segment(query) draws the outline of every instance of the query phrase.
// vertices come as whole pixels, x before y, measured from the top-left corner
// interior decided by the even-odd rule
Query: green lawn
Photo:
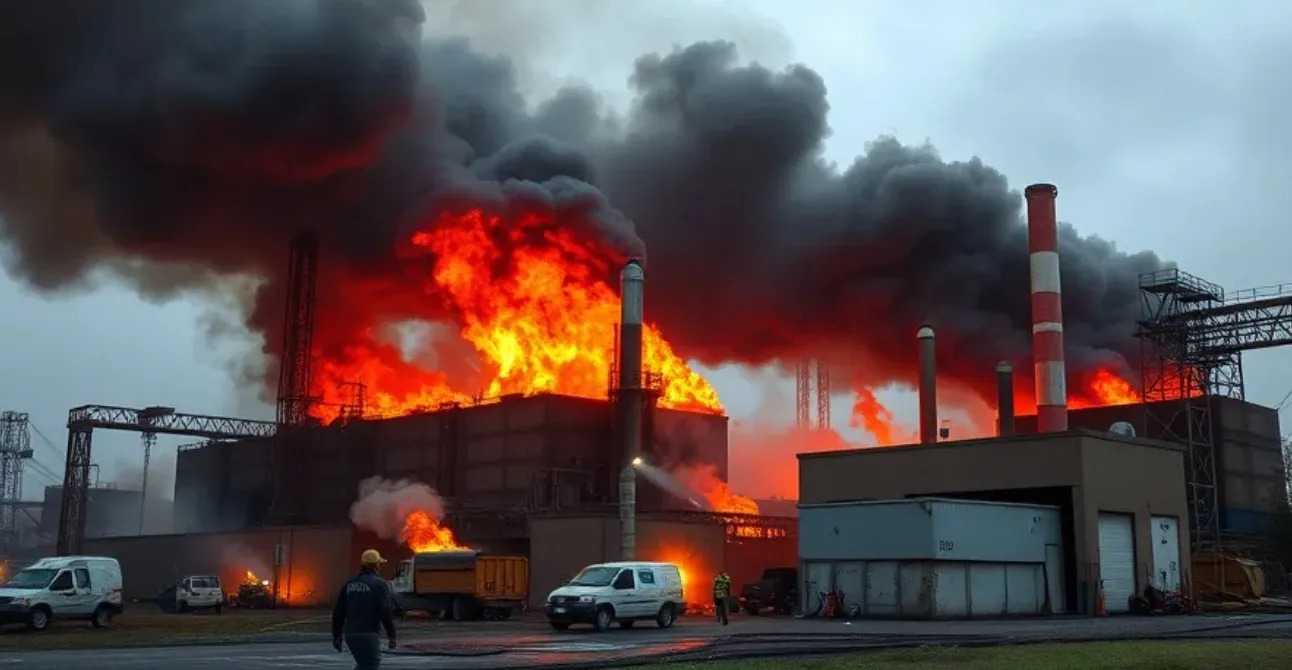
[[[679,663],[642,666],[662,670],[681,670],[688,668],[711,670],[1013,670],[1247,670],[1258,668],[1292,668],[1292,640],[1222,641],[1078,643],[978,648],[935,647],[920,649],[852,654],[827,658],[785,658],[729,661],[705,663]]]
[[[330,618],[327,612],[300,610],[245,611],[227,610],[222,614],[170,614],[147,610],[141,606],[138,611],[129,611],[116,618],[107,629],[94,629],[86,621],[57,621],[47,630],[39,633],[26,631],[22,626],[12,625],[0,628],[0,651],[50,649],[89,648],[162,644],[177,640],[240,638],[289,633],[323,633],[330,630]]]

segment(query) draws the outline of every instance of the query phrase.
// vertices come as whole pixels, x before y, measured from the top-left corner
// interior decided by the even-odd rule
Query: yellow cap
[[[386,562],[377,550],[373,549],[369,549],[364,551],[361,556],[361,565],[378,565]]]

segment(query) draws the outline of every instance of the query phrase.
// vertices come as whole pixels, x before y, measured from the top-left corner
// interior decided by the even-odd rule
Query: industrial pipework
[[[925,325],[918,330],[917,337],[919,344],[919,434],[921,444],[933,444],[937,442],[939,432],[936,393],[936,350],[934,329]]]
[[[1007,362],[1000,362],[996,368],[997,376],[998,406],[998,436],[1003,437],[1013,435],[1015,431],[1014,385],[1012,366]]]
[[[1030,260],[1032,327],[1035,396],[1037,408],[1037,433],[1064,432],[1068,427],[1062,309],[1056,214],[1057,187],[1050,184],[1033,184],[1025,188],[1027,211]]]
[[[635,550],[635,528],[636,466],[642,462],[640,458],[636,458],[622,468],[619,481],[619,505],[621,533],[620,545],[621,561],[636,561]]]
[[[636,479],[635,464],[640,463],[645,395],[642,386],[642,327],[644,315],[644,270],[639,259],[630,259],[621,272],[621,314],[619,340],[618,383],[616,405],[622,439],[622,469],[619,481],[620,521],[621,529],[621,561],[635,561],[635,515]]]

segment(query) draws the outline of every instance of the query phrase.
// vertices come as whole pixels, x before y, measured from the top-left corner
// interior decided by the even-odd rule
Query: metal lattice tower
[[[313,352],[312,348],[315,314],[318,257],[319,251],[317,234],[308,228],[292,238],[288,270],[282,348],[280,352],[280,370],[277,401],[277,421],[280,426],[297,427],[306,424],[313,400],[310,396],[311,391]]]
[[[830,404],[831,393],[829,368],[821,361],[803,360],[798,363],[796,371],[796,425],[802,429],[820,428],[827,429],[831,427]],[[816,422],[814,426],[812,412],[815,400]]]
[[[1244,398],[1241,352],[1292,344],[1292,284],[1228,293],[1219,286],[1173,268],[1139,276],[1143,315],[1138,331],[1142,347],[1142,395],[1146,410],[1146,436],[1185,444],[1193,550],[1206,546],[1216,550],[1221,542],[1212,397]]]
[[[33,454],[30,444],[29,416],[25,413],[5,411],[0,413],[0,556],[7,556],[16,534],[17,505],[21,501],[23,465],[25,460],[30,459]]]

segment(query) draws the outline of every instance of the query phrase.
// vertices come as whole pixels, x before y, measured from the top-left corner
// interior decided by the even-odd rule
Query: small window
[[[57,592],[70,590],[74,588],[72,572],[64,571],[59,573],[50,585],[48,590]]]
[[[210,580],[203,578],[192,578],[192,584],[193,588],[197,589],[201,589],[208,588]]]
[[[635,588],[635,584],[633,576],[633,571],[626,569],[621,572],[616,578],[613,585],[614,589],[631,589]]]
[[[655,581],[653,573],[649,570],[637,570],[637,579],[644,585],[654,585]]]
[[[91,587],[91,580],[89,571],[84,568],[79,568],[74,571],[76,584],[76,587],[82,589],[87,589]]]

